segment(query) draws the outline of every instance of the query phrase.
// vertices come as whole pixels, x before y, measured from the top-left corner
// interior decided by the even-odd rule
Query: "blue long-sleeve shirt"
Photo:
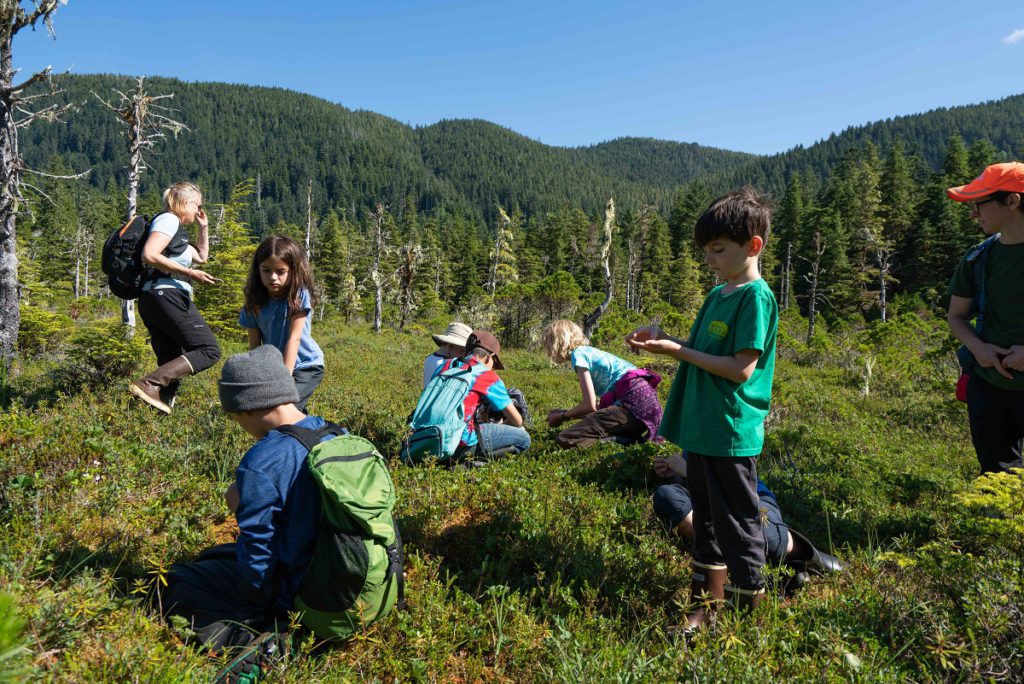
[[[298,593],[312,555],[321,511],[319,490],[306,464],[307,451],[297,440],[274,430],[261,439],[244,455],[236,472],[239,503],[236,515],[240,532],[236,548],[243,584],[242,590],[254,601],[263,602],[281,611],[293,610],[293,597]],[[295,425],[317,430],[326,424],[321,417],[308,416]]]

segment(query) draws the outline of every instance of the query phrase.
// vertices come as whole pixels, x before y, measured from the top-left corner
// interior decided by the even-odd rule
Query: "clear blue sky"
[[[72,0],[55,14],[56,41],[49,40],[44,29],[17,35],[14,61],[26,74],[46,65],[76,73],[108,72],[278,86],[313,94],[353,109],[368,109],[417,126],[447,118],[483,118],[551,145],[586,145],[624,136],[647,136],[758,153],[771,153],[810,143],[849,126],[938,107],[975,103],[1024,92],[1024,9],[1016,2],[993,10],[972,3],[899,0],[860,2],[799,1],[770,3],[657,0],[558,2],[467,0],[380,0],[324,2],[93,0]]]

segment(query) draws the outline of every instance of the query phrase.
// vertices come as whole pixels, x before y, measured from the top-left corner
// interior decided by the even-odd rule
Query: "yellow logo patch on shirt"
[[[711,321],[708,327],[708,332],[713,339],[721,340],[725,338],[729,329],[727,324],[723,321]]]

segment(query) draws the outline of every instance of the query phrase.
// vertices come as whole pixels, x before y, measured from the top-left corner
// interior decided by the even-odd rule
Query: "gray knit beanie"
[[[298,394],[294,381],[284,364],[282,355],[276,347],[265,344],[246,353],[242,353],[231,356],[224,364],[218,386],[220,399],[223,409],[228,412],[236,412],[271,408],[284,404],[298,402]]]

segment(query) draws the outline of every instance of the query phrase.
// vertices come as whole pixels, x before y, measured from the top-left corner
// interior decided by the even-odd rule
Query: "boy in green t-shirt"
[[[691,612],[687,617],[688,632],[708,624],[713,611],[726,595],[741,608],[755,607],[765,595],[761,570],[765,563],[765,543],[760,518],[755,460],[761,451],[774,371],[778,309],[773,293],[760,276],[758,260],[769,234],[771,210],[752,188],[746,187],[715,200],[696,222],[695,241],[704,251],[706,263],[724,284],[715,287],[706,298],[686,340],[671,337],[656,326],[641,327],[627,335],[627,343],[634,349],[669,355],[680,361],[664,413],[659,433],[688,452],[695,541]],[[732,584],[725,586],[727,574]]]
[[[972,440],[982,472],[998,472],[1022,466],[1021,440],[1024,435],[1024,299],[1021,295],[1024,290],[1024,163],[1012,162],[989,165],[978,178],[966,185],[947,189],[947,195],[955,201],[968,203],[973,216],[986,236],[996,236],[985,248],[986,256],[974,248],[964,257],[953,276],[949,287],[950,301],[947,318],[952,333],[969,351],[974,362],[970,366],[966,397]]]

